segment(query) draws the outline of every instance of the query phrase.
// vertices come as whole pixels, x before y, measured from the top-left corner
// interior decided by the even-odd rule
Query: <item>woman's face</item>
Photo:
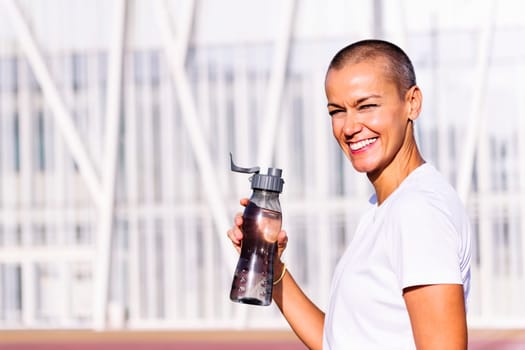
[[[378,176],[395,163],[401,164],[410,157],[409,143],[415,144],[411,135],[409,120],[417,117],[419,109],[413,110],[412,100],[415,89],[420,98],[420,93],[416,86],[408,90],[405,96],[400,96],[398,87],[386,72],[384,58],[375,59],[347,65],[340,69],[330,69],[326,77],[325,87],[328,103],[328,110],[331,115],[333,134],[345,154],[357,171],[367,173],[369,178]]]

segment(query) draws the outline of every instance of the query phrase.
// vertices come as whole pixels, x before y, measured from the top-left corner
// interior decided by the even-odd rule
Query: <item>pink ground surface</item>
[[[104,332],[100,333],[88,332],[64,332],[24,331],[22,332],[0,332],[0,350],[125,350],[267,350],[306,350],[305,346],[300,343],[292,333],[286,332],[194,332],[188,333],[166,332]],[[525,350],[525,330],[510,330],[508,331],[476,331],[470,333],[469,350]]]

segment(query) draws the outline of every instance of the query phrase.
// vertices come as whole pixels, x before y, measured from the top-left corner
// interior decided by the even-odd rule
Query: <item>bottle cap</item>
[[[282,169],[276,168],[268,168],[268,174],[260,174],[260,167],[244,168],[240,167],[234,164],[232,154],[230,153],[231,166],[231,170],[235,172],[250,173],[255,174],[251,179],[251,188],[253,189],[266,190],[281,193],[284,185],[284,181],[281,177]]]

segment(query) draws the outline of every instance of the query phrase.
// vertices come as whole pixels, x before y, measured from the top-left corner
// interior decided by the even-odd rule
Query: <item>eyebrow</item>
[[[358,105],[363,102],[369,99],[376,98],[381,98],[381,96],[376,94],[370,94],[372,95],[365,96],[360,98],[355,101],[354,105]],[[329,103],[328,102],[327,107],[342,108],[341,106],[335,103]]]
[[[342,107],[334,103],[329,103],[328,102],[327,107],[342,108]]]

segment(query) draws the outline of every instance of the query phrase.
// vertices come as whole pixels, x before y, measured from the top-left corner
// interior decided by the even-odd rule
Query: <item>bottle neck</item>
[[[250,201],[258,206],[267,209],[279,212],[281,212],[281,208],[279,200],[279,192],[270,191],[266,190],[254,189]]]

